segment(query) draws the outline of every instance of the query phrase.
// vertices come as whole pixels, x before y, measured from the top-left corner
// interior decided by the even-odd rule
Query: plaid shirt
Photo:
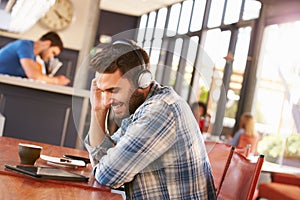
[[[126,198],[139,200],[152,199],[158,200],[169,199],[216,199],[215,192],[211,170],[202,136],[197,123],[188,104],[169,87],[163,87],[155,82],[146,100],[136,111],[133,115],[123,120],[121,126],[111,138],[106,137],[102,143],[96,147],[89,146],[87,137],[85,143],[94,164],[94,170],[95,178],[102,184],[115,188],[117,188],[125,184]]]

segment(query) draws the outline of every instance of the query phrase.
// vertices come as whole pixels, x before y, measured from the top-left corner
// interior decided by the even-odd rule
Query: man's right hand
[[[97,80],[98,79],[94,78],[91,83],[91,87],[90,98],[92,109],[94,111],[98,111],[102,112],[107,113],[107,112],[109,108],[107,106],[106,107],[102,101],[102,92],[97,86]]]
[[[61,75],[59,75],[52,78],[56,79],[54,80],[54,84],[61,85],[66,85],[70,83],[70,79],[65,76]]]
[[[100,144],[103,140],[105,136],[105,121],[108,109],[103,103],[102,101],[102,97],[101,96],[102,92],[97,86],[97,80],[98,79],[94,78],[91,83],[90,95],[91,109],[91,118],[89,134],[90,140],[90,145],[92,146],[96,146]]]
[[[42,72],[37,66],[36,62],[31,59],[27,58],[21,58],[20,61],[23,68],[27,77],[31,79],[43,81],[50,84],[65,85],[69,84],[70,83],[70,79],[62,75],[54,76],[56,77],[51,77],[42,73]]]

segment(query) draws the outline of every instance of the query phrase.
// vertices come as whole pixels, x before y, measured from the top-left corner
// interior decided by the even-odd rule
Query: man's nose
[[[105,107],[109,107],[112,103],[112,94],[109,92],[103,92],[102,95],[102,100],[104,103]]]

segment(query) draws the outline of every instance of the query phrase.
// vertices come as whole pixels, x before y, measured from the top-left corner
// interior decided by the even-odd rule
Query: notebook
[[[85,176],[78,174],[65,170],[59,168],[49,167],[26,166],[23,165],[5,165],[6,168],[13,171],[27,175],[32,177],[44,179],[60,180],[71,181],[88,182],[89,178]]]

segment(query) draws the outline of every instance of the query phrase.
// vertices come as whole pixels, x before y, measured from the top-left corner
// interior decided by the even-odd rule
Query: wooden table
[[[88,157],[88,153],[83,150],[74,149],[35,142],[12,138],[6,137],[0,137],[0,199],[29,199],[33,200],[38,199],[92,199],[99,199],[114,200],[123,199],[121,195],[119,194],[112,193],[110,188],[100,184],[96,181],[91,173],[92,169],[91,165],[89,163],[86,167],[70,168],[63,167],[63,169],[67,170],[90,177],[89,182],[76,182],[68,181],[46,180],[42,180],[34,178],[5,169],[5,164],[16,165],[20,164],[20,160],[18,154],[18,143],[26,143],[38,145],[43,147],[42,154],[51,156],[60,157],[64,154],[70,154],[80,156]],[[45,160],[38,159],[35,165],[40,166],[51,166]]]
[[[265,160],[262,168],[262,172],[271,173],[284,173],[289,174],[300,175],[300,168],[285,165],[281,165],[274,163],[266,161]]]

